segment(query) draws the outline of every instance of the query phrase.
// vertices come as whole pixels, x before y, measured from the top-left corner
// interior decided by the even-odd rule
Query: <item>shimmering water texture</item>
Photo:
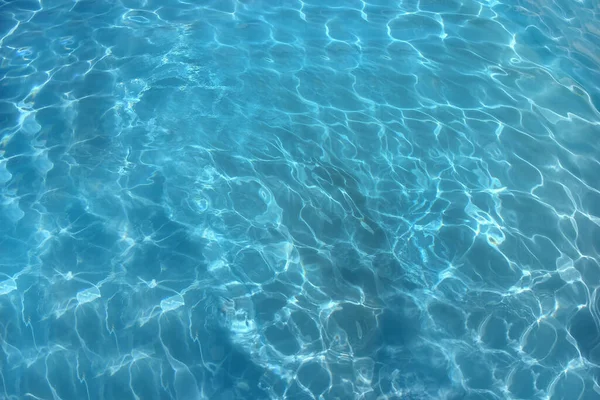
[[[600,11],[599,1],[371,0],[80,0],[0,0],[0,398],[5,400],[304,399],[490,400],[503,399],[587,400],[600,398]]]

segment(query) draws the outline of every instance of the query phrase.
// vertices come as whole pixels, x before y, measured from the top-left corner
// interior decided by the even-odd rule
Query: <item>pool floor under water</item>
[[[600,398],[600,11],[598,1],[520,0],[0,0],[0,399],[195,400],[199,399],[482,400],[591,400]]]

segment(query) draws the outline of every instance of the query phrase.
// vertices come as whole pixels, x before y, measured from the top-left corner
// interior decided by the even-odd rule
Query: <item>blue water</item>
[[[397,0],[14,0],[0,0],[0,399],[121,399],[240,399],[485,400],[500,399],[587,400],[600,399],[600,6],[597,0]]]

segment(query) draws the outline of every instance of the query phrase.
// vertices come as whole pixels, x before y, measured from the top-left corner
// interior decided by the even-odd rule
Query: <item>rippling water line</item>
[[[600,29],[599,1],[323,0],[0,0],[0,399],[190,399],[469,399],[600,399]]]

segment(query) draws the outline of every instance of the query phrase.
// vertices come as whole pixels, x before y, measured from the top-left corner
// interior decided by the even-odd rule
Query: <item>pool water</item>
[[[319,0],[0,0],[0,399],[132,399],[320,399],[487,400],[500,399],[588,400],[600,398],[600,8],[598,0]]]

